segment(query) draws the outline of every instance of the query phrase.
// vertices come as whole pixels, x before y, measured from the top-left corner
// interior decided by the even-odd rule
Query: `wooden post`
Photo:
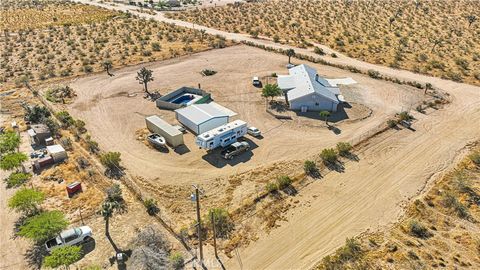
[[[200,211],[199,191],[199,190],[197,186],[195,186],[195,193],[197,217],[197,231],[199,243],[199,247],[200,261],[201,266],[203,267],[203,250],[202,243],[203,245],[202,236],[201,220]]]
[[[216,232],[215,223],[215,219],[213,211],[211,213],[211,219],[213,234],[213,240],[214,250],[215,258],[218,259],[217,247],[216,242]]]

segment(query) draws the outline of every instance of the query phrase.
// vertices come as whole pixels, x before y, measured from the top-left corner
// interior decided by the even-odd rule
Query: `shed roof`
[[[65,150],[62,146],[57,144],[58,145],[54,145],[48,146],[47,147],[46,146],[48,153],[52,154],[54,153],[58,153],[65,152]]]
[[[47,125],[43,124],[33,124],[35,125],[31,125],[31,129],[37,134],[46,134],[50,133],[50,130]]]
[[[290,101],[297,99],[304,96],[316,93],[334,102],[339,102],[336,96],[339,92],[338,88],[333,86],[325,79],[319,76],[318,75],[316,70],[308,65],[302,64],[289,69],[289,75],[279,77],[278,84],[281,89],[286,90],[290,90],[287,94]]]
[[[210,103],[206,104],[196,104],[175,110],[175,112],[185,117],[197,125],[201,124],[209,120],[214,118],[225,117],[229,117],[230,115],[229,111],[233,112],[228,109],[218,104],[214,103],[215,104]]]
[[[156,115],[154,115],[146,117],[146,120],[150,122],[161,129],[162,130],[172,136],[180,135],[182,134],[179,130],[168,123]]]

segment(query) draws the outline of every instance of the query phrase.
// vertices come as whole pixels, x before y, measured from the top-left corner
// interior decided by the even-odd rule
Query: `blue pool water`
[[[185,94],[177,98],[172,99],[170,102],[176,104],[186,104],[195,98],[194,97],[194,96],[189,94]]]

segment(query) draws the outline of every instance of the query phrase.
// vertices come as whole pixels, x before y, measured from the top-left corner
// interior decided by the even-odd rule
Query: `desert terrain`
[[[479,60],[479,43],[478,38],[480,29],[478,20],[480,12],[475,2],[469,1],[367,1],[343,1],[271,0],[258,3],[245,3],[214,8],[210,8],[168,13],[168,17],[234,33],[243,33],[256,37],[303,48],[312,47],[318,44],[326,45],[351,57],[369,62],[435,76],[480,85]]]
[[[212,269],[221,269],[220,261],[229,269],[386,268],[401,269],[408,267],[475,267],[478,263],[476,249],[478,206],[466,187],[478,193],[478,169],[469,155],[476,150],[480,129],[480,88],[459,81],[474,83],[477,48],[454,30],[425,55],[445,59],[445,68],[437,72],[430,72],[431,61],[419,70],[411,66],[413,49],[426,44],[415,37],[402,43],[391,63],[393,46],[378,46],[375,58],[368,54],[360,56],[354,42],[335,42],[307,37],[275,38],[259,28],[250,31],[227,28],[203,15],[221,18],[231,10],[242,10],[245,14],[239,27],[279,1],[194,10],[170,15],[123,4],[82,0],[78,3],[47,1],[42,12],[29,5],[7,3],[6,8],[20,24],[2,19],[2,24],[13,31],[2,36],[0,46],[6,49],[1,65],[2,91],[2,126],[9,130],[12,122],[17,121],[22,140],[19,153],[32,153],[25,131],[27,124],[23,102],[45,106],[53,115],[46,119],[59,125],[55,139],[67,148],[69,159],[34,175],[18,188],[2,188],[1,214],[8,217],[2,220],[2,247],[20,241],[0,266],[9,269],[40,268],[43,257],[34,256],[39,248],[22,237],[12,238],[14,222],[22,223],[22,217],[7,209],[6,197],[13,197],[24,188],[34,188],[45,195],[42,211],[61,210],[72,227],[87,223],[96,231],[94,245],[73,266],[82,269],[113,269],[121,266],[115,258],[115,244],[130,257],[128,267],[134,269],[152,259],[158,265],[178,269],[198,266],[198,243],[191,183],[200,186],[206,247],[205,264]],[[142,67],[152,70],[154,79],[148,89],[164,94],[183,86],[198,86],[211,93],[214,101],[236,112],[236,117],[263,131],[263,138],[244,137],[253,149],[230,161],[224,161],[216,152],[208,154],[194,145],[194,135],[187,132],[182,150],[156,151],[144,141],[145,116],[157,114],[172,124],[176,123],[173,112],[157,109],[134,77]],[[280,120],[267,112],[262,90],[251,85],[252,76],[259,76],[264,83],[276,83],[275,75],[287,74],[287,49],[294,49],[293,64],[309,64],[327,78],[353,78],[357,84],[339,87],[349,104],[331,117],[329,125],[317,114],[285,112],[292,119]],[[378,31],[395,30],[396,40],[425,22],[419,18],[408,24],[407,18],[415,12],[410,5],[402,6],[396,2],[376,16],[376,23],[395,9],[397,13],[391,25],[382,26]],[[33,38],[48,33],[48,40],[75,53],[74,59],[61,60],[62,53],[48,50],[55,57],[45,60],[56,68],[55,76],[42,77],[43,60],[30,47],[47,47],[44,38]],[[425,33],[430,35],[442,28],[450,1],[443,5],[422,1],[421,11],[429,13],[434,24]],[[152,257],[138,257],[147,245],[139,240],[152,223],[165,241]],[[114,212],[109,225],[103,211],[114,183],[121,189],[126,212]],[[350,142],[353,146],[349,155],[339,157],[334,166],[328,165],[320,153],[340,142]],[[213,256],[211,226],[208,216],[213,210],[222,221],[218,237],[219,261]],[[458,28],[465,29],[465,15],[475,14],[469,2],[458,2]],[[65,195],[65,185],[76,180],[82,181],[85,191],[69,200]],[[110,175],[106,155],[119,152],[121,176]],[[400,112],[408,112],[412,120],[412,127],[390,126],[387,121],[397,120]],[[310,14],[305,16],[289,30],[307,35]],[[69,89],[69,99],[51,99],[52,89]],[[412,234],[412,221],[433,235],[426,237]],[[112,34],[101,47],[95,41],[104,30]],[[270,189],[272,183],[280,183],[280,179],[289,179],[288,188]],[[65,77],[56,75],[65,66],[75,66]],[[472,21],[465,35],[474,35],[478,22]],[[314,175],[306,171],[307,160],[319,170]],[[294,16],[302,14],[298,1],[293,4]],[[465,173],[473,184],[458,185]],[[217,71],[213,76],[201,76],[204,69]],[[88,55],[74,47],[88,44]],[[62,43],[65,35],[80,42]],[[85,11],[90,15],[76,17],[71,14]],[[354,2],[352,8],[364,8],[364,4]],[[2,178],[9,182],[8,172],[2,172]],[[472,57],[472,63],[465,64],[466,57]],[[105,72],[106,59],[112,62]],[[367,18],[373,9],[361,14]],[[234,45],[235,41],[251,45]],[[25,21],[25,13],[33,17]],[[197,14],[201,20],[191,21]],[[125,38],[116,39],[115,32]],[[438,76],[429,77],[417,72]],[[341,35],[349,36],[347,29]]]

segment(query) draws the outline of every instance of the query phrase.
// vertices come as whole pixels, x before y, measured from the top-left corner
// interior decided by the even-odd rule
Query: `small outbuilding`
[[[31,126],[31,128],[27,130],[27,132],[30,138],[31,144],[38,145],[46,145],[46,139],[51,138],[51,133],[49,127],[44,124],[36,124]]]
[[[289,69],[289,75],[278,75],[278,85],[286,94],[290,109],[304,111],[323,111],[323,110],[335,112],[339,103],[338,96],[340,92],[339,88],[330,84],[327,80],[319,76],[316,70],[308,65],[302,64]]]
[[[176,147],[180,145],[184,144],[183,133],[178,129],[168,123],[156,115],[153,115],[145,118],[147,127],[152,133],[156,133],[164,137],[167,143],[173,147]]]
[[[196,104],[183,108],[175,110],[176,114],[176,119],[183,125],[197,135],[213,129],[220,126],[227,124],[232,116],[236,115],[236,113],[214,102],[206,104]]]
[[[60,145],[56,144],[58,145],[51,145],[46,147],[48,153],[53,159],[53,160],[55,163],[60,162],[66,159],[67,159],[67,153],[64,148]]]

